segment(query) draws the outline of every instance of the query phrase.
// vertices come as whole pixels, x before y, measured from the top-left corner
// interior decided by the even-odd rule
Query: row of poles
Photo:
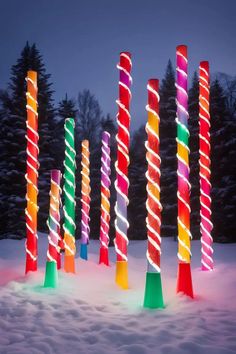
[[[146,203],[147,213],[147,268],[144,301],[144,307],[155,308],[164,308],[162,288],[160,259],[161,255],[161,218],[162,206],[160,200],[160,181],[161,169],[159,127],[160,122],[159,111],[159,80],[150,78],[147,85],[148,103],[146,107],[148,117],[146,127],[147,136],[146,147],[147,170],[146,174],[147,182],[147,199]],[[60,226],[60,216],[61,172],[57,170],[51,170],[50,210],[48,222],[49,232],[49,241],[44,286],[54,288],[57,284],[57,269],[61,269],[61,250],[64,249],[64,271],[75,274],[75,230],[76,226],[75,217],[75,187],[76,153],[74,143],[74,132],[75,124],[73,118],[66,118],[65,123],[65,150],[64,173],[64,203],[63,207],[64,215],[64,237],[61,237]],[[187,46],[179,45],[176,52],[177,62],[176,76],[177,106],[177,152],[178,166],[177,170],[178,184],[178,258],[177,291],[194,298],[191,273],[190,193],[189,168],[188,92],[187,87],[188,75],[187,71],[188,65]],[[117,160],[115,165],[117,174],[115,185],[117,196],[115,208],[116,216],[115,224],[116,232],[114,243],[117,257],[116,264],[116,283],[123,289],[128,289],[128,241],[127,232],[129,224],[127,218],[128,195],[129,181],[128,177],[130,132],[130,113],[131,85],[132,81],[131,72],[132,65],[130,52],[121,52],[120,61],[117,67],[119,71],[119,92],[117,121],[118,125],[117,142]],[[200,188],[201,218],[202,270],[213,270],[213,254],[211,233],[212,227],[211,219],[210,148],[209,79],[209,63],[203,60],[200,64],[199,81],[199,114]],[[38,190],[37,186],[39,165],[37,95],[37,72],[29,71],[27,77],[27,171],[26,175],[27,187],[27,198],[26,218],[27,234],[26,245],[26,272],[37,270],[37,259],[38,255],[37,240],[37,215],[38,209],[37,200]],[[99,263],[109,265],[109,258],[110,186],[110,149],[109,144],[110,134],[105,131],[102,135],[101,184],[101,203],[100,248]],[[89,144],[88,140],[82,141],[81,229],[80,258],[88,260],[90,193]]]

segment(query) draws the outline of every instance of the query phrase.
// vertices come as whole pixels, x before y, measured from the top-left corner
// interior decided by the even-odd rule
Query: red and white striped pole
[[[210,149],[211,151],[210,136],[210,121],[209,98],[210,93],[209,74],[209,63],[205,61],[200,62],[199,75],[199,126],[200,124],[199,133],[199,138],[200,150],[199,148],[200,157],[199,161],[200,167],[200,211],[201,221],[200,225],[201,235],[201,242],[202,246],[201,250],[202,254],[201,260],[202,266],[202,270],[213,270],[213,250],[212,246],[213,240],[211,233],[213,226],[211,219],[211,199],[210,195],[211,191],[211,185],[210,180],[211,172]]]
[[[129,155],[130,133],[129,134],[130,124],[130,107],[131,93],[130,89],[132,81],[131,74],[132,63],[131,60],[131,54],[127,52],[121,52],[120,57],[120,62],[117,66],[120,72],[119,85],[119,98],[117,102],[119,110],[117,117],[118,126],[117,143],[117,160],[116,165],[117,179],[115,185],[117,193],[117,200],[115,208],[116,214],[115,226],[116,228],[116,237],[114,241],[117,256],[116,269],[116,282],[121,288],[126,289],[128,288],[128,261],[127,252],[128,242],[127,232],[129,225],[127,218],[128,194],[129,181],[128,177]]]

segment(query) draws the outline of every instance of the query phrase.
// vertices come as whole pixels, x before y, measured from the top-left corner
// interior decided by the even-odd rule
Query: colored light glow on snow
[[[202,249],[201,247],[202,256],[201,260],[202,266],[202,270],[213,270],[213,250],[212,246],[213,240],[211,234],[211,232],[213,225],[211,221],[211,199],[210,195],[211,189],[210,177],[211,173],[210,167],[211,163],[210,158],[210,152],[211,148],[210,141],[210,123],[209,100],[210,89],[209,80],[209,64],[206,60],[200,63],[199,74],[199,123],[200,127],[199,134],[199,139],[200,149],[199,147],[200,158],[199,162],[200,166],[200,202],[201,208],[200,212],[201,218],[200,231],[201,229],[201,239]]]
[[[187,69],[188,65],[187,52],[187,48],[184,44],[177,47],[177,70],[176,85],[177,97],[176,101],[177,107],[177,116],[176,120],[177,124],[177,151],[178,167],[177,171],[178,179],[178,189],[177,193],[178,201],[178,255],[179,261],[177,279],[177,292],[182,292],[186,295],[193,297],[193,293],[192,284],[190,263],[191,255],[191,247],[190,242],[191,238],[190,225],[190,193],[189,172],[189,149],[188,142],[189,138],[188,121],[189,117],[188,110],[188,101],[187,84],[188,78]]]
[[[63,224],[64,232],[64,243],[65,251],[64,268],[66,272],[75,273],[75,268],[74,259],[76,250],[75,243],[75,227],[76,229],[75,220],[75,171],[76,165],[75,158],[76,154],[74,146],[74,128],[75,126],[74,119],[68,117],[65,121],[65,151],[64,174],[64,185],[63,189],[64,193],[64,226]]]
[[[37,101],[37,94],[38,90],[37,85],[37,73],[34,71],[28,71],[26,80],[27,82],[27,91],[26,95],[27,101],[27,120],[26,124],[27,128],[27,133],[26,137],[27,141],[27,147],[26,151],[27,155],[27,171],[25,176],[27,183],[27,190],[26,194],[27,206],[25,211],[26,217],[26,228],[27,232],[26,247],[26,265],[25,272],[33,271],[37,271],[37,258],[38,254],[37,245],[38,238],[37,231],[37,220],[38,206],[37,202],[38,190],[38,170],[39,166],[38,157],[39,152],[38,143],[39,136],[38,135],[38,124]]]
[[[60,256],[60,250],[59,245],[61,238],[59,233],[60,227],[60,214],[59,210],[60,204],[60,199],[61,187],[60,189],[61,172],[58,170],[51,170],[51,187],[49,195],[50,195],[50,201],[49,218],[47,224],[49,229],[47,258],[45,276],[44,287],[56,288],[58,284],[58,274],[57,270],[58,266],[58,260]]]
[[[90,167],[89,155],[90,157],[89,148],[89,141],[87,140],[83,140],[82,143],[82,160],[81,162],[82,166],[81,175],[82,173],[81,190],[81,201],[82,205],[81,210],[82,215],[81,224],[81,250],[80,254],[81,258],[86,259],[87,259],[87,247],[89,240],[89,236],[90,230],[89,225],[90,217],[89,219],[90,203],[90,190],[91,192],[90,183],[90,176],[89,178],[90,172]]]
[[[110,163],[111,163],[109,142],[110,140],[110,135],[106,130],[102,134],[102,146],[101,169],[101,210],[100,233],[100,256],[99,263],[103,263],[109,265],[108,249],[109,241],[110,241],[109,236],[110,208],[110,183],[111,185],[110,176]]]
[[[114,242],[117,256],[116,271],[116,283],[123,288],[128,288],[128,280],[127,263],[128,259],[127,254],[128,239],[127,235],[127,231],[129,224],[127,218],[128,192],[129,183],[128,176],[129,155],[130,133],[129,135],[130,123],[130,114],[129,110],[130,108],[131,92],[130,90],[132,79],[130,74],[132,65],[131,58],[131,54],[127,52],[122,52],[120,55],[120,62],[117,66],[120,72],[119,87],[119,99],[116,101],[119,109],[117,117],[118,127],[118,133],[116,137],[117,141],[117,160],[116,165],[117,179],[115,183],[115,187],[117,192],[117,200],[115,208],[116,216],[115,224],[116,230],[116,236]]]

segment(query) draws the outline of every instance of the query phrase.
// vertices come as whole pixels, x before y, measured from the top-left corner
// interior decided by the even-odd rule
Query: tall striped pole
[[[49,242],[48,246],[46,267],[45,276],[44,287],[50,287],[54,288],[57,287],[58,281],[58,276],[57,267],[58,257],[60,250],[59,243],[61,239],[60,235],[58,232],[60,229],[60,214],[59,210],[60,204],[60,199],[61,187],[60,189],[61,172],[58,170],[51,170],[51,182],[50,197],[50,201],[49,218],[47,223],[49,230],[49,234],[48,238]]]
[[[159,148],[160,144],[159,135],[159,125],[160,121],[159,114],[159,100],[160,100],[158,92],[159,88],[159,81],[156,79],[150,79],[147,86],[148,94],[148,104],[146,107],[148,114],[148,120],[146,126],[147,138],[148,138],[145,144],[147,152],[146,157],[148,165],[148,169],[146,173],[147,181],[147,199],[146,203],[147,213],[147,220],[146,218],[147,227],[148,245],[146,254],[148,263],[147,268],[144,301],[144,307],[151,308],[164,308],[162,289],[160,260],[161,252],[161,237],[160,233],[161,223],[161,213],[162,207],[160,201],[160,166],[161,162]]]
[[[177,292],[181,292],[193,298],[193,293],[191,273],[190,262],[191,257],[190,242],[191,237],[190,226],[190,193],[189,172],[189,138],[188,121],[189,117],[188,110],[188,103],[187,82],[188,78],[187,69],[188,64],[187,53],[187,46],[183,45],[177,46],[177,76],[176,80],[177,98],[176,102],[177,104],[177,116],[176,120],[177,124],[177,150],[178,168],[177,172],[178,178],[178,190],[177,194],[178,200],[178,260],[179,258],[177,281]]]
[[[132,79],[130,74],[132,65],[131,58],[131,54],[127,52],[121,52],[120,57],[120,62],[117,66],[120,72],[119,87],[119,100],[117,100],[118,107],[119,109],[117,117],[118,125],[118,133],[116,137],[118,146],[116,167],[117,177],[115,184],[115,186],[117,193],[117,199],[115,208],[116,216],[115,224],[116,232],[114,243],[117,256],[116,267],[116,282],[121,288],[126,289],[128,288],[128,263],[127,250],[128,242],[127,231],[129,224],[127,218],[128,192],[129,182],[128,176],[129,154],[130,135],[129,131],[130,127],[130,108],[131,92],[130,90]]]
[[[89,148],[89,140],[82,140],[82,168],[81,172],[82,176],[81,199],[82,206],[81,207],[82,216],[81,221],[81,236],[80,257],[85,260],[89,259],[88,258],[88,246],[90,230],[89,224],[90,216],[89,218],[90,204],[90,190],[91,192],[90,183],[90,164],[89,155],[90,157]]]
[[[199,85],[199,123],[200,127],[199,136],[199,142],[200,146],[199,150],[200,156],[199,162],[200,166],[200,202],[201,208],[200,212],[201,220],[200,228],[201,232],[201,242],[202,246],[201,250],[202,254],[201,260],[202,266],[202,270],[213,270],[213,250],[212,246],[213,240],[211,233],[213,226],[211,219],[211,199],[210,195],[211,191],[211,186],[210,179],[211,173],[210,166],[211,168],[210,153],[211,148],[210,141],[210,120],[209,97],[210,93],[209,74],[209,63],[205,61],[200,62]]]
[[[75,227],[76,229],[75,220],[75,173],[76,165],[75,158],[76,154],[74,144],[74,132],[75,124],[73,118],[67,118],[65,121],[65,150],[64,173],[64,185],[63,189],[64,193],[64,233],[64,245],[65,249],[64,268],[66,272],[75,273],[75,255],[76,251],[75,242]]]
[[[26,217],[26,227],[27,237],[25,246],[26,248],[26,262],[25,273],[37,270],[38,244],[37,223],[38,204],[37,202],[38,190],[38,171],[39,167],[38,156],[39,152],[38,143],[39,136],[38,131],[37,92],[38,94],[37,81],[37,73],[34,71],[28,71],[26,80],[27,82],[27,91],[26,95],[27,101],[27,120],[26,124],[27,128],[27,133],[26,137],[27,141],[27,171],[25,176],[27,183],[27,190],[26,194],[27,206],[25,211]]]
[[[101,210],[100,233],[100,250],[99,263],[102,263],[108,266],[109,265],[109,261],[108,248],[110,239],[109,238],[109,232],[110,224],[109,226],[110,218],[110,186],[111,182],[109,177],[111,172],[110,167],[111,160],[110,155],[110,149],[109,145],[110,139],[110,135],[106,130],[102,134],[102,146],[101,169]]]

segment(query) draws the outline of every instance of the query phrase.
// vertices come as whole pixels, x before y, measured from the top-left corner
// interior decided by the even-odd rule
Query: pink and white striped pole
[[[210,141],[210,123],[209,100],[210,89],[209,80],[209,63],[205,61],[200,62],[199,85],[199,122],[200,126],[199,133],[199,142],[200,146],[199,150],[200,156],[199,162],[200,166],[200,208],[201,224],[200,222],[201,240],[202,247],[201,249],[202,255],[201,260],[202,266],[202,270],[213,270],[213,250],[212,246],[213,240],[211,233],[213,226],[211,219],[211,199],[210,195],[211,189],[210,177],[211,173],[210,166],[211,163],[210,158],[210,152],[211,148]]]

